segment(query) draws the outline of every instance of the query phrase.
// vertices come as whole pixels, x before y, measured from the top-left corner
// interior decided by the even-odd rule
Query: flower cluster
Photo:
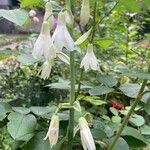
[[[45,60],[39,72],[41,78],[45,79],[49,78],[50,72],[51,74],[51,69],[54,63],[54,59],[57,57],[61,59],[63,61],[68,64],[70,63],[70,59],[67,55],[62,52],[64,48],[69,51],[71,52],[75,50],[76,43],[83,43],[79,40],[84,41],[85,37],[88,38],[87,34],[86,32],[83,36],[82,34],[83,38],[81,37],[76,41],[80,41],[78,42],[74,42],[73,38],[72,38],[70,33],[68,30],[67,25],[71,25],[72,27],[73,21],[73,16],[71,12],[67,10],[58,13],[57,22],[55,29],[54,29],[55,23],[54,24],[55,19],[53,15],[53,11],[52,9],[51,2],[47,2],[45,7],[45,11],[44,20],[41,29],[40,33],[34,45],[34,47],[32,53],[33,57],[37,59],[41,59]],[[78,125],[80,130],[80,135],[82,143],[84,150],[96,150],[94,140],[90,131],[90,129],[86,120],[84,117],[80,117],[78,121]],[[93,44],[88,44],[86,53],[82,61],[81,62],[80,68],[84,68],[85,71],[92,70],[99,70],[99,65],[98,60],[95,55],[93,50],[94,48]],[[57,115],[53,115],[55,116],[52,116],[49,128],[45,138],[44,139],[45,141],[48,137],[51,147],[55,146],[58,140],[59,134],[59,118]],[[81,11],[80,20],[80,25],[83,27],[87,24],[90,18],[90,11],[89,0],[83,0]],[[80,111],[80,106],[78,110],[77,107],[78,109],[78,103],[76,103],[77,105],[73,107],[75,110]],[[32,11],[30,16],[35,15]],[[53,34],[51,35],[51,30],[54,30]],[[87,12],[86,14],[85,12],[85,8]],[[88,34],[90,33],[89,31]]]

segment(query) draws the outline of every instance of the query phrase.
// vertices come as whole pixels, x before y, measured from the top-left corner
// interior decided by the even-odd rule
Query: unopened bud
[[[37,17],[33,17],[33,22],[38,23],[39,23],[39,18]]]
[[[82,3],[81,11],[80,18],[80,24],[81,26],[85,26],[88,22],[90,18],[90,7],[89,0],[83,0]]]
[[[80,117],[79,120],[79,125],[80,131],[81,141],[84,149],[87,150],[96,150],[96,149],[93,137],[91,133],[90,129],[86,120],[84,117]]]
[[[51,148],[56,145],[57,141],[58,141],[59,131],[59,117],[55,115],[53,116],[52,116],[50,124],[46,137],[44,139],[45,141],[48,137],[49,139],[49,143],[50,141]]]
[[[54,26],[54,20],[53,11],[52,7],[51,2],[47,2],[45,6],[45,10],[44,21],[48,21],[50,26],[50,30],[52,30]]]

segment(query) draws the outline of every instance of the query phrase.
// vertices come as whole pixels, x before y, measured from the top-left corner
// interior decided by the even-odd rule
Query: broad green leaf
[[[122,87],[118,88],[127,96],[132,98],[136,98],[141,87],[141,85],[137,84],[127,83],[129,84],[124,84],[120,86]],[[144,94],[144,96],[142,97],[142,101],[145,103],[147,103],[150,99],[150,93],[148,93]],[[146,91],[149,89],[146,87],[145,90]]]
[[[100,45],[100,47],[105,49],[109,47],[113,42],[113,40],[109,39],[100,39],[95,42],[99,45]]]
[[[117,80],[111,75],[106,75],[98,74],[97,77],[98,81],[109,87],[112,87],[116,85],[117,84]]]
[[[69,89],[70,87],[70,81],[66,80],[64,80],[60,79],[58,83],[52,83],[46,86],[51,88],[54,89]]]
[[[24,150],[53,150],[51,148],[48,140],[44,141],[46,140],[43,140],[46,135],[46,133],[44,132],[40,132],[36,134],[25,146]]]
[[[80,37],[79,38],[76,42],[75,40],[75,44],[76,46],[82,44],[89,36],[92,30],[92,28],[89,29],[89,30]]]
[[[140,128],[141,134],[150,136],[150,125],[145,125]]]
[[[26,114],[30,113],[30,109],[29,108],[21,107],[12,107],[12,109],[16,112],[20,113],[21,114]]]
[[[97,86],[89,90],[90,95],[102,95],[107,94],[113,91],[114,91],[114,89],[106,86]]]
[[[122,136],[126,141],[129,145],[130,147],[134,148],[138,148],[143,147],[147,145],[146,140],[144,137],[144,136],[141,135],[139,131],[135,129],[130,127],[126,127],[123,131],[121,135],[122,135]]]
[[[145,79],[150,80],[150,73],[138,72],[126,72],[128,73],[124,73],[124,75],[129,77],[134,78]]]
[[[7,127],[8,131],[13,138],[13,139],[18,140],[28,141],[34,134],[33,133],[35,129],[36,125],[37,122],[35,117],[34,116],[30,114],[28,115],[24,115],[16,112],[12,112],[8,117],[9,123],[8,121]]]
[[[119,1],[119,3],[115,9],[115,10],[120,11],[124,10],[132,12],[139,12],[140,10],[140,1],[138,0],[123,0]]]
[[[144,0],[144,2],[146,5],[147,6],[150,8],[150,1],[148,0]]]
[[[107,138],[107,136],[105,132],[104,131],[104,130],[97,128],[93,128],[95,129],[91,129],[91,133],[92,133],[94,139],[98,139],[98,140],[102,139]]]
[[[129,147],[127,143],[124,139],[120,137],[117,142],[114,148],[112,149],[115,150],[129,150]]]
[[[2,17],[16,24],[17,25],[21,26],[25,23],[28,18],[28,14],[25,10],[21,9],[8,10],[0,9],[0,17]]]
[[[7,103],[3,102],[0,102],[0,121],[2,121],[7,115],[5,114],[12,111],[12,110],[11,106]]]
[[[35,113],[34,114],[38,116],[42,116],[49,113],[54,113],[57,108],[55,107],[57,106],[48,107],[50,106],[45,107],[42,107],[38,106],[40,107],[36,106],[32,106],[34,107],[30,107],[31,112]]]
[[[136,115],[136,114],[132,116],[129,121],[131,124],[137,127],[139,127],[143,125],[144,125],[145,121],[145,120],[142,116],[138,115]]]

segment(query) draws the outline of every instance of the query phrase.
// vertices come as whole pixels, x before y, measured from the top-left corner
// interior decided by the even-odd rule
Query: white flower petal
[[[64,48],[62,47],[64,47],[68,50],[72,51],[74,48],[74,42],[70,34],[67,29],[65,19],[64,13],[60,12],[58,16],[58,24],[56,28],[52,37],[52,39],[55,45],[59,52],[60,51]]]
[[[84,67],[85,71],[92,69],[93,70],[99,70],[99,66],[98,61],[93,51],[93,45],[91,44],[89,44],[87,48],[87,50],[86,54],[81,62],[80,68]]]

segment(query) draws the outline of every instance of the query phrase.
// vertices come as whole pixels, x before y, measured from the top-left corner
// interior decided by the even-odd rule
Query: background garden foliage
[[[150,72],[146,72],[150,66],[150,0],[98,0],[90,0],[91,13],[91,17],[87,25],[81,32],[78,26],[81,6],[81,1],[77,0],[72,0],[71,3],[76,26],[73,34],[77,40],[83,33],[87,32],[94,26],[93,21],[96,25],[93,41],[94,45],[94,50],[99,61],[100,67],[100,72],[91,71],[85,72],[81,75],[81,69],[76,70],[76,90],[77,92],[79,82],[82,76],[80,95],[77,98],[81,104],[83,111],[82,111],[90,125],[92,134],[97,146],[96,150],[104,150],[111,142],[120,124],[129,111],[133,102],[138,94],[143,80],[148,80],[141,100],[130,119],[128,125],[123,131],[120,138],[115,146],[114,150],[141,150],[150,150]],[[7,150],[46,150],[51,149],[48,141],[43,140],[46,134],[51,117],[56,110],[58,103],[67,102],[69,98],[70,83],[69,78],[69,67],[57,58],[49,79],[45,80],[40,79],[37,75],[41,63],[33,58],[31,54],[33,48],[33,44],[38,34],[33,34],[24,35],[24,38],[19,38],[12,41],[1,41],[1,46],[5,46],[12,42],[17,42],[15,49],[8,48],[0,52],[0,59],[2,63],[0,65],[0,139],[0,149]],[[17,25],[22,26],[27,24],[31,21],[28,16],[29,9],[37,9],[44,10],[44,0],[20,0],[20,8],[13,10],[0,10],[0,18],[4,18],[12,22]],[[69,117],[69,110],[63,109],[58,114],[60,118],[60,130],[59,137],[60,139],[54,150],[65,150],[66,142],[65,136]],[[88,33],[85,36],[85,41],[80,43],[76,50],[75,56],[76,58],[76,68],[79,68],[81,60],[85,52],[85,47],[89,44],[89,40],[92,35]],[[58,13],[65,4],[65,0],[56,0],[52,1],[53,11]],[[74,150],[82,149],[78,132],[74,139]],[[80,116],[79,112],[75,112],[75,122]],[[1,35],[2,39],[6,35]]]

